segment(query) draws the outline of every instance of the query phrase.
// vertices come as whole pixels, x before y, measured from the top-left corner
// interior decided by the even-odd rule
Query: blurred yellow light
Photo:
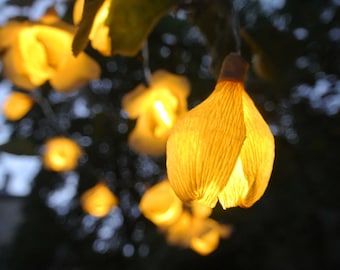
[[[154,223],[156,225],[161,227],[165,227],[170,225],[176,222],[181,214],[183,208],[181,200],[176,196],[172,189],[167,180],[165,180],[153,186],[145,192],[141,200],[139,205],[140,209],[144,216]]]
[[[184,210],[176,222],[167,227],[163,228],[168,243],[174,245],[178,245],[183,247],[190,248],[199,254],[203,256],[207,255],[214,251],[219,245],[220,238],[225,238],[229,236],[231,232],[230,227],[225,225],[221,225],[216,221],[209,218],[190,215],[190,213]]]
[[[157,113],[163,122],[167,127],[172,127],[173,121],[171,119],[169,114],[166,110],[163,103],[161,101],[157,100],[154,103],[154,107],[157,112]]]
[[[20,119],[27,114],[27,113],[32,107],[34,102],[30,96],[26,94],[18,92],[13,92],[5,99],[2,110],[5,116],[8,120],[15,121]]]
[[[188,112],[175,123],[167,142],[167,170],[170,183],[178,197],[187,203],[197,202],[213,208],[219,200],[224,209],[237,206],[250,207],[262,196],[267,186],[272,170],[274,159],[274,139],[272,133],[251,99],[245,91],[243,81],[247,67],[245,62],[238,54],[231,54],[225,59],[219,80],[214,90],[206,100]]]
[[[208,207],[205,205],[195,202],[193,202],[190,206],[191,212],[194,217],[206,218],[210,216],[212,212],[212,208]]]
[[[176,222],[165,228],[165,234],[167,242],[172,245],[177,245],[185,247],[189,247],[192,235],[192,216],[187,211],[183,211]]]
[[[90,31],[89,35],[89,39],[93,48],[97,50],[105,56],[111,55],[111,39],[109,35],[109,27],[104,24],[109,14],[110,5],[112,0],[105,0],[97,12]],[[84,0],[76,0],[73,11],[73,20],[75,24],[79,24],[83,15]]]
[[[207,255],[214,251],[219,245],[220,237],[219,225],[214,221],[210,219],[205,219],[197,218],[193,220],[192,227],[195,233],[191,239],[190,244],[190,248],[196,252],[203,256]]]
[[[80,54],[76,57],[73,56],[71,48],[75,27],[62,22],[56,15],[48,14],[41,18],[40,22],[20,21],[12,20],[0,28],[0,53],[2,53],[3,71],[5,76],[17,86],[27,90],[33,90],[45,83],[48,80],[54,89],[61,92],[66,92],[78,89],[86,84],[89,80],[98,79],[100,75],[100,67],[92,58],[83,53]]]
[[[112,208],[118,206],[118,200],[116,197],[107,186],[104,182],[99,182],[93,187],[82,194],[81,199],[81,204],[84,211],[89,214],[95,217],[99,218],[108,215]]]
[[[137,119],[135,127],[129,136],[129,146],[137,152],[157,156],[165,154],[166,142],[174,123],[181,115],[187,111],[187,104],[186,99],[190,91],[189,83],[184,77],[172,74],[166,71],[158,70],[152,76],[150,86],[146,87],[142,84],[137,86],[133,91],[124,96],[122,103],[123,108],[131,119]]]
[[[48,140],[45,144],[45,149],[43,155],[43,163],[46,168],[56,172],[70,171],[76,168],[78,164],[78,158],[82,155],[82,151],[80,147],[77,143],[72,140],[65,137],[55,137]]]

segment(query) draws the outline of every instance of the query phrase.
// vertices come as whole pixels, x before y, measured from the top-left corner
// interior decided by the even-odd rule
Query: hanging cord
[[[240,26],[238,12],[236,11],[234,1],[231,1],[231,23],[230,23],[232,30],[233,35],[235,43],[235,49],[238,54],[242,53],[241,52],[241,45],[240,30]]]
[[[147,39],[144,43],[142,50],[143,65],[143,69],[145,80],[146,86],[149,87],[151,82],[151,72],[149,64],[149,55],[148,42]]]
[[[36,89],[38,90],[34,91],[30,94],[32,97],[39,105],[42,110],[43,113],[46,117],[52,124],[52,125],[56,132],[66,135],[67,132],[62,128],[61,127],[57,117],[50,104],[40,91],[42,89]]]

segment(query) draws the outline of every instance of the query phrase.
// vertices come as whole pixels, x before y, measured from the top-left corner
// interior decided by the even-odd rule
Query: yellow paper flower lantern
[[[201,255],[207,255],[214,251],[218,246],[221,237],[225,238],[230,235],[231,231],[230,227],[225,225],[221,225],[216,221],[207,217],[211,214],[211,208],[206,207],[196,203],[189,207],[184,208],[182,201],[175,194],[170,185],[168,180],[163,180],[150,188],[144,193],[139,206],[142,214],[160,228],[165,235],[166,239],[169,244],[190,248]]]
[[[175,245],[180,246],[187,248],[190,246],[190,243],[192,235],[192,227],[191,229],[192,221],[192,215],[187,211],[183,211],[176,222],[165,228],[164,231],[167,242],[171,245]]]
[[[115,196],[104,182],[99,182],[93,187],[82,194],[81,199],[81,204],[84,211],[89,214],[95,217],[100,218],[108,215],[111,210],[118,205],[118,200],[116,196]]]
[[[213,219],[205,218],[207,219],[197,218],[194,217],[192,221],[191,228],[193,234],[190,240],[190,248],[201,255],[204,256],[208,255],[217,249],[221,237],[228,237],[231,231],[229,227],[221,225]]]
[[[33,99],[28,95],[20,92],[12,92],[5,100],[2,109],[4,115],[8,120],[15,121],[20,119],[25,116],[32,107],[34,103]]]
[[[225,238],[229,236],[231,232],[231,230],[229,226],[219,224],[218,222],[210,218],[204,218],[191,215],[188,211],[183,211],[181,215],[176,222],[169,226],[165,228],[164,232],[168,243],[174,245],[178,245],[183,247],[190,248],[199,254],[203,256],[207,255],[213,252],[218,246],[221,238]]]
[[[122,103],[123,109],[131,119],[137,119],[135,127],[129,136],[129,146],[137,152],[157,156],[165,154],[166,144],[167,139],[174,124],[181,115],[187,111],[187,98],[190,92],[190,87],[188,81],[184,77],[172,74],[166,71],[158,70],[152,76],[150,86],[146,87],[140,83],[133,91],[124,96]]]
[[[167,143],[167,170],[170,183],[177,195],[185,202],[198,202],[212,208],[219,201],[224,209],[237,206],[250,207],[262,196],[267,186],[272,170],[274,158],[274,139],[271,131],[245,90],[243,81],[247,67],[246,63],[238,54],[232,53],[225,58],[219,80],[214,90],[206,100],[188,112],[175,124]]]
[[[46,142],[44,146],[45,147],[43,155],[43,161],[44,167],[50,170],[58,172],[70,171],[76,168],[78,164],[78,160],[82,154],[82,150],[78,144],[74,141],[68,138],[64,137],[53,137]]]
[[[105,23],[106,20],[109,13],[110,3],[111,5],[111,0],[104,0],[101,6],[97,12],[94,20],[92,26],[91,30],[88,37],[91,42],[92,47],[100,52],[102,55],[107,56],[111,55],[111,39],[109,35],[109,27]],[[73,20],[75,24],[79,24],[82,18],[84,6],[84,0],[77,0],[74,5],[73,14]]]
[[[156,225],[161,227],[165,227],[170,225],[176,222],[181,214],[183,209],[183,206],[181,201],[175,194],[167,180],[164,180],[159,183],[153,186],[144,193],[139,205],[139,207],[144,216],[146,217]]]
[[[63,22],[54,15],[50,13],[42,17],[39,22],[21,21],[10,21],[5,25],[0,28],[0,53],[2,53],[3,71],[5,76],[17,86],[27,90],[33,90],[48,81],[56,91],[67,92],[78,89],[86,84],[89,80],[98,79],[100,75],[100,67],[94,60],[85,53],[81,53],[76,57],[73,56],[71,48],[73,37],[76,27]]]

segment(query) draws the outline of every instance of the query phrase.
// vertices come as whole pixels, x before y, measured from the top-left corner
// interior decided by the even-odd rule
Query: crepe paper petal
[[[243,82],[247,68],[245,61],[237,54],[232,53],[226,57],[222,67],[219,80],[214,90],[207,99],[184,115],[175,125],[172,130],[167,143],[167,169],[169,182],[180,199],[187,203],[197,202],[213,208],[219,200],[224,209],[237,206],[250,207],[262,196],[268,184],[274,160],[275,145],[273,136],[269,128],[245,90]]]

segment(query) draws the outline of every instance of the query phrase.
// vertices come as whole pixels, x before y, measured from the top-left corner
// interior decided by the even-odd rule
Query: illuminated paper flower
[[[32,107],[34,102],[30,96],[26,94],[18,92],[12,92],[5,100],[2,108],[4,116],[9,120],[14,121],[18,120],[25,116]]]
[[[106,20],[109,13],[110,3],[111,5],[111,0],[104,0],[101,6],[97,12],[94,20],[92,26],[91,30],[88,37],[91,42],[92,47],[100,52],[102,55],[107,56],[111,55],[111,39],[109,35],[109,27],[105,23]],[[82,18],[84,6],[84,0],[76,0],[73,11],[73,20],[75,24],[79,24]]]
[[[109,214],[112,209],[118,205],[118,199],[111,191],[104,182],[99,182],[93,187],[82,194],[81,199],[81,204],[84,211],[95,217],[101,218]]]
[[[182,202],[176,195],[172,189],[168,181],[165,180],[153,186],[145,192],[142,198],[139,206],[142,213],[146,217],[156,225],[161,227],[168,226],[172,224],[177,221],[182,212],[183,208]]]
[[[190,87],[188,82],[184,77],[172,74],[166,71],[160,70],[154,73],[151,80],[150,87],[146,87],[142,84],[137,86],[133,91],[124,96],[122,103],[123,108],[131,119],[137,119],[136,126],[129,136],[129,144],[131,148],[138,152],[155,156],[162,155],[165,153],[167,139],[174,124],[181,115],[187,111],[187,103],[186,99],[190,91]]]
[[[165,229],[165,233],[168,244],[183,246],[191,249],[203,256],[207,255],[214,251],[218,246],[221,238],[225,238],[229,236],[231,232],[231,230],[229,226],[219,224],[218,222],[212,219],[208,218],[203,218],[190,215],[189,213],[185,211],[181,215],[179,219],[173,224]]]
[[[191,237],[192,237],[191,233],[192,233],[191,227],[192,221],[192,217],[188,211],[183,211],[176,222],[166,228],[165,228],[164,232],[166,237],[167,243],[171,244],[172,245],[176,245],[188,248],[190,245]]]
[[[192,249],[196,252],[202,255],[207,255],[214,251],[218,246],[221,237],[225,238],[230,235],[231,231],[229,226],[219,224],[218,222],[207,217],[211,214],[211,208],[206,207],[196,203],[189,207],[184,208],[182,201],[175,194],[170,185],[168,180],[163,180],[146,191],[142,198],[139,206],[142,214],[160,228],[165,235],[168,243],[172,245],[176,245]]]
[[[207,99],[187,113],[175,124],[167,143],[167,170],[170,183],[176,193],[183,201],[188,203],[196,201],[212,208],[219,201],[224,209],[237,206],[249,207],[257,201],[263,194],[266,188],[271,174],[274,158],[274,138],[269,128],[245,90],[243,82],[247,66],[244,60],[238,54],[230,54],[224,61],[219,80],[213,92]]]
[[[74,141],[65,137],[55,137],[50,139],[45,143],[44,147],[45,147],[43,155],[43,163],[46,168],[55,171],[59,172],[70,171],[76,168],[78,164],[78,160],[82,154],[82,150],[78,144]]]
[[[5,76],[16,85],[27,90],[32,90],[48,81],[57,91],[64,92],[75,90],[85,85],[89,80],[98,79],[100,75],[100,67],[93,59],[84,53],[80,53],[77,57],[73,56],[71,48],[73,37],[76,27],[62,22],[57,17],[47,13],[39,22],[19,21],[10,21],[5,25],[0,28],[0,53],[2,53],[3,71]]]
[[[207,219],[197,218],[194,217],[192,222],[191,229],[193,232],[190,242],[190,248],[196,252],[203,256],[207,255],[216,250],[219,244],[221,237],[224,238],[230,235],[231,231],[229,227],[221,225],[213,219],[205,218]]]

